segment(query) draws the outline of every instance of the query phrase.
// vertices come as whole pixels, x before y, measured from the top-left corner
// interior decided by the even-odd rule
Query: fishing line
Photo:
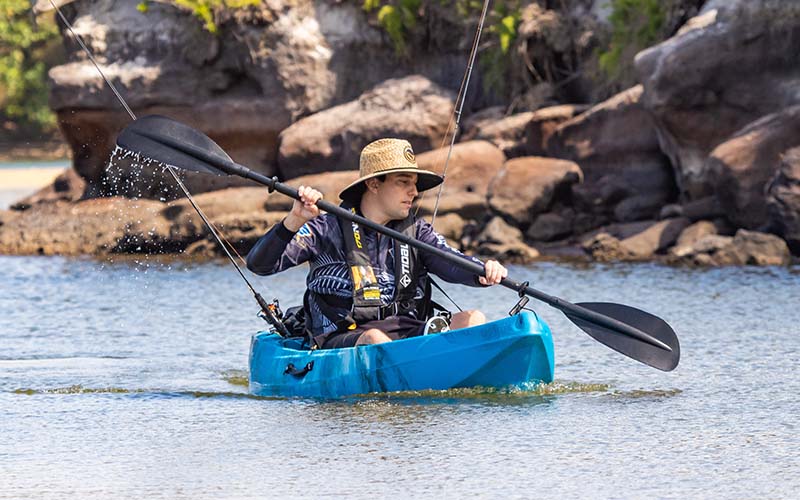
[[[273,320],[272,311],[269,306],[248,280],[227,247],[231,247],[244,265],[244,260],[229,241],[219,234],[215,227],[196,203],[189,191],[176,173],[173,166],[164,165],[208,228],[215,239],[250,290],[270,323],[277,327]],[[95,59],[91,51],[85,44],[81,37],[75,32],[71,24],[53,0],[49,0],[59,17],[86,54],[108,86],[109,86],[132,120],[137,120],[136,116],[115,86],[106,76]],[[284,327],[281,333],[287,333]]]
[[[450,129],[450,124],[455,118],[455,124],[452,131],[448,152],[442,174],[442,182],[439,186],[430,225],[434,224],[445,182],[447,170],[452,153],[456,137],[459,131],[460,123],[469,83],[473,70],[474,64],[477,54],[480,39],[489,5],[491,0],[484,0],[479,22],[468,60],[468,65],[463,78],[461,84],[454,107],[454,113],[452,114],[442,144],[445,140]],[[420,200],[424,199],[424,193]],[[416,210],[419,211],[419,203]]]

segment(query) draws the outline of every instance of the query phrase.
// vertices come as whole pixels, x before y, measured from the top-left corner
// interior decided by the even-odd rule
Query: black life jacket
[[[417,250],[406,243],[394,240],[395,293],[390,304],[381,304],[380,291],[372,263],[368,254],[362,246],[362,230],[356,223],[339,219],[345,245],[345,254],[353,283],[353,306],[351,312],[352,320],[357,324],[372,320],[398,315],[407,315],[412,312],[425,314],[425,311],[418,311],[418,305],[415,299],[419,277],[420,263]],[[410,214],[405,220],[390,222],[389,227],[412,238],[416,238],[416,228],[414,216]],[[357,209],[344,201],[341,206],[355,214]]]

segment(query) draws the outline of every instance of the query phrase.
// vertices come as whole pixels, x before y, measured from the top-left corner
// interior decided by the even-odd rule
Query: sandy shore
[[[34,191],[49,184],[60,174],[64,172],[65,168],[57,167],[46,167],[42,168],[20,168],[0,169],[0,190],[18,190],[29,189]]]
[[[60,174],[66,169],[63,167],[48,167],[6,168],[0,168],[0,210],[7,209],[11,204],[32,194],[51,183]]]

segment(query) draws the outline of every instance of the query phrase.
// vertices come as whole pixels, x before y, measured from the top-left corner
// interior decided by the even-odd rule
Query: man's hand
[[[322,193],[310,187],[301,186],[297,189],[301,200],[295,200],[291,210],[283,222],[284,226],[291,232],[297,232],[307,222],[320,214],[319,208],[315,205],[317,201],[323,198]]]
[[[485,272],[485,276],[479,278],[479,282],[483,285],[492,285],[499,284],[503,278],[507,277],[508,273],[507,269],[496,260],[489,260],[484,264]]]

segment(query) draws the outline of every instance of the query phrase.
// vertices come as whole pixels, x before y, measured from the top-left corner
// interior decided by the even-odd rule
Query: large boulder
[[[674,263],[707,266],[746,265],[771,266],[779,266],[788,265],[791,261],[791,256],[786,242],[777,236],[769,234],[741,229],[732,237],[712,234],[707,235],[690,245],[673,248],[670,253],[670,261]]]
[[[768,223],[766,186],[775,175],[780,166],[781,154],[792,147],[800,145],[800,106],[795,106],[783,111],[765,116],[737,132],[725,142],[715,148],[709,157],[707,171],[713,174],[710,183],[714,186],[717,196],[729,219],[737,226],[752,229],[764,228]]]
[[[525,131],[525,143],[523,149],[525,155],[532,156],[547,156],[547,151],[546,146],[550,137],[557,130],[558,126],[564,122],[573,118],[589,109],[589,105],[578,105],[570,104],[547,107],[540,109],[532,113],[527,123]]]
[[[492,179],[502,167],[506,158],[502,151],[490,142],[477,140],[455,144],[447,167],[446,177],[438,207],[437,214],[457,212],[466,219],[483,219],[489,210],[486,198],[488,191],[488,179]],[[447,159],[449,147],[444,147],[417,155],[417,163],[420,168],[442,173]],[[420,195],[419,215],[431,215],[436,207],[438,188]]]
[[[423,74],[440,84],[456,88],[463,70],[462,61],[469,46],[460,42],[469,36],[462,19],[435,8],[427,10],[430,22],[409,34],[414,57],[398,58],[388,36],[357,4],[350,2],[322,2],[314,0],[270,0],[248,8],[214,10],[218,33],[208,33],[199,19],[173,2],[148,2],[146,12],[139,11],[139,0],[60,1],[63,12],[137,116],[159,113],[178,119],[206,132],[238,161],[268,175],[276,173],[278,134],[297,119],[352,99],[382,81],[411,73]],[[118,193],[170,199],[181,194],[162,176],[169,191],[151,190],[123,170],[131,186],[121,180],[109,191],[105,167],[119,131],[130,119],[68,30],[63,30],[69,63],[51,69],[51,105],[57,113],[62,132],[72,148],[75,168],[89,183],[88,196]],[[243,183],[236,177],[219,178],[190,175],[186,183],[194,193]],[[49,2],[39,1],[39,10],[51,9]]]
[[[705,160],[711,151],[739,129],[763,116],[800,103],[800,95],[796,90],[796,83],[800,77],[800,2],[779,0],[709,0],[698,15],[690,20],[675,36],[638,54],[635,61],[637,72],[645,90],[642,103],[656,118],[661,146],[677,169],[680,191],[688,198],[702,197],[713,193],[713,176]]]
[[[699,221],[685,228],[681,233],[675,243],[675,248],[685,247],[689,247],[693,245],[705,236],[718,234],[718,230],[715,224],[709,221]]]
[[[477,245],[476,251],[482,255],[492,256],[505,261],[527,262],[536,258],[540,255],[536,249],[527,245],[520,230],[510,225],[498,216],[494,216],[486,225],[474,240]]]
[[[683,230],[687,228],[691,223],[688,218],[677,218],[659,221],[655,223],[643,231],[622,240],[621,245],[627,252],[639,259],[646,259],[651,258],[656,252],[662,252],[675,243]]]
[[[575,163],[570,161],[539,157],[522,157],[509,160],[492,180],[488,192],[488,201],[492,210],[521,227],[527,228],[539,214],[547,211],[556,199],[569,200],[571,187],[582,180],[583,175],[579,166]]]
[[[535,112],[524,112],[508,116],[501,116],[494,120],[484,120],[473,128],[465,131],[461,138],[462,141],[475,140],[487,141],[500,148],[507,157],[515,157],[525,155],[525,142],[527,126]]]
[[[0,254],[83,255],[103,255],[119,253],[180,253],[204,238],[209,250],[217,244],[201,219],[188,203],[180,202],[164,203],[159,201],[142,199],[135,200],[119,197],[107,197],[80,201],[74,203],[59,201],[38,204],[25,211],[0,211]],[[265,211],[266,193],[264,189],[240,188],[198,195],[195,200],[220,234],[240,252],[246,252],[267,229],[284,217],[287,212]],[[220,249],[204,252],[216,255]]]
[[[572,232],[575,215],[573,210],[569,209],[565,209],[559,212],[548,212],[537,216],[526,232],[526,235],[530,240],[537,241],[547,242],[560,239],[569,236]]]
[[[421,76],[416,75],[400,79],[386,81],[360,96],[357,100],[331,108],[299,120],[281,133],[277,168],[284,179],[331,170],[344,170],[358,168],[361,149],[374,140],[385,137],[396,137],[408,140],[417,154],[439,147],[448,127],[455,96],[453,92],[445,89]]]
[[[454,144],[448,163],[449,146],[422,153],[416,156],[417,163],[420,168],[440,173],[444,172],[445,163],[447,162],[447,170],[443,193],[457,193],[461,192],[474,193],[484,196],[488,193],[488,180],[493,178],[499,172],[506,160],[505,156],[500,148],[487,141],[476,140]]]
[[[20,213],[17,217],[0,226],[0,254],[78,255],[141,252],[160,252],[177,250],[169,241],[169,223],[159,216],[164,206],[161,202],[149,200],[131,200],[120,198],[103,198],[75,203],[59,202],[42,204]]]
[[[584,183],[574,189],[576,207],[585,212],[600,214],[613,214],[620,222],[654,218],[662,206],[676,197],[676,188],[668,159],[661,153],[653,121],[640,102],[642,87],[637,86],[623,92],[577,116],[560,124],[547,141],[546,148],[549,156],[571,160],[579,165],[585,176]]]
[[[794,254],[800,254],[800,148],[792,148],[783,155],[778,171],[768,186],[767,192],[768,196],[768,210],[771,226],[786,240]]]

